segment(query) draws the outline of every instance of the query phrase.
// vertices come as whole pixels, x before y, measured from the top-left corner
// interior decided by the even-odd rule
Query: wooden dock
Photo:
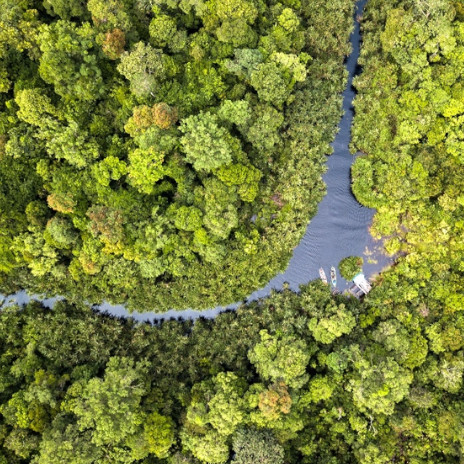
[[[366,294],[355,284],[354,284],[348,289],[349,293],[359,299]]]

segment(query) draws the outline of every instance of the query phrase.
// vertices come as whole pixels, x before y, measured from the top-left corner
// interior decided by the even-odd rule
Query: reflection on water
[[[300,285],[320,277],[318,271],[321,266],[330,276],[330,266],[336,266],[346,256],[364,256],[364,274],[371,278],[391,263],[392,259],[382,254],[381,243],[375,242],[368,232],[375,210],[361,206],[352,195],[350,184],[350,168],[353,158],[349,151],[350,136],[353,113],[352,103],[355,93],[351,83],[356,71],[360,48],[360,25],[355,20],[355,28],[351,36],[352,52],[346,61],[346,66],[349,72],[349,79],[343,97],[343,106],[344,114],[339,125],[339,131],[332,145],[335,152],[327,159],[328,169],[324,176],[324,180],[327,185],[327,194],[319,205],[317,214],[311,221],[301,242],[295,249],[288,267],[285,272],[277,275],[263,288],[250,295],[246,301],[252,301],[269,295],[272,289],[282,289],[287,282],[292,290],[298,290]],[[116,316],[130,316],[137,320],[156,320],[174,317],[193,319],[200,317],[211,318],[227,308],[222,307],[201,311],[190,310],[178,311],[172,310],[161,314],[129,312],[121,305],[111,305],[104,302],[98,309]],[[6,299],[22,304],[30,300],[29,296],[23,291]],[[347,289],[349,284],[338,275],[337,288],[341,291]],[[367,0],[360,0],[357,4],[355,17],[361,14]],[[57,298],[42,300],[46,306],[52,306]],[[226,307],[232,309],[238,308],[240,302]],[[33,296],[32,299],[41,299]]]

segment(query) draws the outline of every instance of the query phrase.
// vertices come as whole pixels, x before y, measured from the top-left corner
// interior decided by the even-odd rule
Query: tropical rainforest
[[[154,325],[137,323],[92,311],[88,306],[58,302],[52,310],[42,307],[40,303],[4,308],[0,314],[0,422],[1,464],[163,464],[222,464],[312,464],[461,463],[464,450],[464,413],[463,388],[464,318],[461,311],[444,311],[435,299],[426,307],[414,300],[407,304],[389,299],[382,287],[377,285],[363,302],[332,293],[322,282],[313,282],[297,294],[287,290],[209,320],[186,321],[170,320]]]
[[[360,152],[352,167],[352,191],[361,203],[377,210],[370,232],[384,239],[386,251],[395,256],[395,264],[380,274],[363,300],[334,293],[320,281],[308,283],[296,293],[286,289],[208,320],[138,323],[97,312],[84,303],[109,298],[137,303],[139,309],[210,305],[222,298],[225,302],[244,294],[284,264],[324,191],[320,176],[340,112],[340,92],[345,81],[343,64],[354,1],[227,2],[175,0],[110,2],[2,1],[0,37],[2,47],[1,90],[1,284],[4,291],[25,288],[69,296],[50,309],[37,302],[0,310],[0,464],[462,464],[464,453],[464,23],[463,0],[369,0],[361,19],[363,35],[352,138],[352,150]],[[347,277],[358,271],[363,259],[352,256],[342,266]]]
[[[284,269],[325,191],[321,176],[341,112],[341,93],[347,80],[343,60],[350,50],[348,39],[352,26],[353,1],[182,0],[1,0],[0,39],[0,257],[1,285],[5,294],[19,288],[42,293],[76,296],[95,302],[103,299],[145,309],[202,308],[239,301]]]

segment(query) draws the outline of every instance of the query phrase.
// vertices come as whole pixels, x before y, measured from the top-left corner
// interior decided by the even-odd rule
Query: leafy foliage
[[[348,281],[351,281],[356,275],[362,271],[363,259],[362,257],[346,257],[340,261],[339,266],[340,273],[342,277]]]
[[[463,420],[462,395],[464,365],[462,343],[449,337],[458,317],[435,312],[424,317],[415,303],[409,303],[403,313],[398,311],[398,299],[381,305],[382,313],[372,317],[379,307],[379,297],[388,293],[388,285],[378,284],[363,301],[332,294],[319,280],[301,289],[299,295],[287,290],[234,311],[222,313],[215,320],[199,319],[195,322],[171,320],[153,326],[115,318],[61,300],[52,311],[35,302],[23,307],[5,307],[0,314],[1,430],[0,449],[9,464],[70,462],[74,464],[131,463],[165,459],[177,464],[212,463],[243,463],[294,464],[330,456],[343,463],[387,462],[397,456],[400,463],[419,458],[428,462],[458,462],[462,445],[460,426]],[[331,317],[326,308],[340,308],[359,322],[339,336],[317,340],[311,321]],[[396,274],[394,268],[384,274],[385,280]]]
[[[333,8],[320,4],[315,10],[306,2],[265,2],[254,0],[182,2],[137,0],[3,1],[0,31],[0,160],[2,236],[0,240],[0,278],[4,292],[20,287],[39,293],[58,294],[93,302],[108,300],[162,311],[173,308],[206,307],[239,301],[285,267],[323,193],[322,174],[341,110],[341,92],[345,83],[344,58],[347,53],[353,1],[338,0]],[[318,52],[312,44],[324,42],[329,35],[338,37],[327,55]],[[317,18],[321,7],[333,20]]]
[[[2,307],[0,314],[0,462],[11,464],[115,464],[150,463],[166,459],[171,464],[230,463],[456,463],[462,460],[464,345],[462,241],[462,62],[464,9],[459,2],[422,0],[385,2],[370,0],[364,19],[363,73],[358,76],[354,144],[366,154],[357,158],[353,170],[353,191],[366,205],[378,207],[372,231],[387,238],[387,249],[398,254],[396,265],[383,273],[363,301],[332,294],[322,282],[312,282],[297,294],[287,290],[209,320],[167,320],[152,326],[97,313],[82,304],[60,300],[52,311],[34,302],[24,306]],[[344,0],[266,4],[247,1],[195,3],[99,1],[66,3],[48,0],[42,6],[26,1],[3,1],[0,22],[0,55],[9,66],[1,65],[0,262],[4,289],[17,284],[50,291],[61,290],[95,301],[105,295],[139,304],[142,309],[194,302],[207,307],[220,289],[224,300],[246,293],[288,258],[288,248],[320,198],[321,156],[326,152],[339,111],[337,92],[343,82],[340,59],[346,52],[351,5]],[[104,42],[118,27],[128,42],[112,49]],[[198,140],[210,141],[212,158]],[[119,52],[122,76],[114,67]]]
[[[265,330],[260,332],[261,340],[248,355],[250,362],[255,365],[262,378],[273,381],[282,380],[290,386],[300,387],[306,383],[307,379],[304,373],[309,360],[308,348],[306,343],[291,336],[277,337],[273,337]]]
[[[231,462],[235,464],[252,464],[258,462],[264,464],[283,464],[284,460],[284,450],[278,443],[270,432],[266,431],[261,431],[254,429],[245,429],[240,431],[235,435],[232,447],[235,454],[234,458]]]

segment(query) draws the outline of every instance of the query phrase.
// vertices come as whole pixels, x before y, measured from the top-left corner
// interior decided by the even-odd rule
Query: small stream
[[[342,258],[349,256],[364,256],[364,273],[368,278],[372,278],[392,262],[392,258],[385,256],[382,252],[382,243],[374,241],[370,234],[369,229],[375,210],[364,207],[357,202],[351,191],[351,183],[350,168],[354,158],[349,151],[352,121],[354,113],[352,104],[355,94],[352,81],[356,72],[361,43],[360,26],[355,18],[362,13],[367,0],[358,0],[354,17],[355,28],[350,38],[352,51],[346,62],[349,78],[346,89],[343,94],[343,106],[344,114],[339,124],[339,131],[332,145],[334,150],[327,162],[328,169],[323,178],[327,186],[327,193],[319,205],[317,214],[311,221],[302,240],[294,250],[293,256],[285,272],[278,274],[263,288],[256,291],[249,296],[246,301],[251,301],[268,296],[273,289],[279,290],[283,288],[284,283],[288,283],[291,289],[297,291],[300,285],[319,278],[319,268],[323,267],[328,277],[332,265],[337,267]],[[212,318],[225,309],[236,309],[241,302],[222,307],[200,311],[187,309],[182,311],[172,310],[160,314],[151,312],[144,313],[128,312],[123,305],[112,305],[105,303],[94,307],[102,311],[121,317],[132,317],[139,321],[152,321],[173,318],[195,319],[199,317]],[[43,299],[36,295],[29,295],[23,291],[5,298],[5,304],[26,303],[32,299],[40,300],[44,305],[51,307],[59,298]],[[351,285],[338,275],[337,289],[343,291]]]

